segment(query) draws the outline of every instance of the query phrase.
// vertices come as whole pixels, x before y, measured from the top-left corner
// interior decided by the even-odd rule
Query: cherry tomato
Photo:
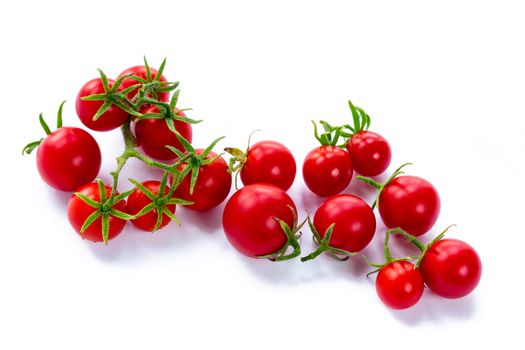
[[[221,156],[211,163],[201,166],[198,175],[197,181],[192,194],[190,194],[191,173],[186,176],[174,192],[174,196],[178,198],[193,202],[194,203],[185,207],[198,211],[206,211],[216,207],[224,201],[230,192],[232,181],[232,177],[228,170],[228,165]],[[206,157],[207,160],[214,157],[218,154],[211,152]],[[178,170],[181,171],[188,165],[182,163]],[[202,154],[203,149],[198,149],[194,152],[198,155]]]
[[[89,81],[80,89],[76,99],[76,111],[82,123],[91,130],[100,131],[108,131],[119,127],[128,119],[128,113],[118,107],[113,105],[94,122],[93,118],[104,103],[103,101],[85,101],[80,98],[83,97],[104,93],[104,87],[101,78],[96,78]],[[114,80],[108,78],[108,83],[110,87],[114,84]],[[122,91],[122,85],[118,87],[118,91]]]
[[[135,188],[134,192],[130,194],[127,200],[127,210],[128,214],[135,215],[141,211],[146,206],[153,202],[152,200],[138,188]],[[157,210],[153,209],[147,213],[131,221],[135,226],[144,231],[152,232],[156,225],[159,214]],[[158,181],[146,181],[141,184],[144,186],[154,194],[157,195],[159,192],[161,183]],[[171,220],[166,214],[162,214],[162,218],[160,226],[156,229],[160,229],[166,226]],[[176,208],[176,204],[169,204],[165,206],[170,212],[175,213]],[[166,185],[164,192],[164,196],[169,193],[170,188]]]
[[[185,152],[185,150],[183,146],[172,131],[168,127],[164,119],[142,119],[135,124],[135,133],[137,140],[145,154],[151,157],[161,160],[173,160],[178,157],[166,147],[167,144]],[[182,121],[174,120],[175,129],[187,140],[192,143],[192,126],[188,123]],[[156,106],[150,106],[143,113],[158,113],[159,111]],[[186,116],[182,111],[177,110],[176,114],[180,116]]]
[[[374,235],[376,227],[376,222],[375,217],[371,208],[368,204],[358,197],[350,194],[339,194],[331,197],[321,204],[314,216],[313,224],[320,236],[323,238],[330,225],[335,224],[332,231],[332,235],[329,244],[330,246],[352,252],[357,252],[365,248],[372,239]]]
[[[143,65],[137,65],[129,68],[120,73],[117,78],[118,79],[125,75],[132,74],[141,78],[147,81],[147,68]],[[133,85],[139,84],[138,81],[131,78],[125,78],[122,83],[123,90]],[[163,102],[169,102],[169,92],[157,92],[157,100]],[[128,99],[131,100],[134,98],[138,91],[139,87],[135,88],[127,94]],[[150,67],[151,80],[155,80],[157,74],[157,70]],[[165,82],[167,81],[163,74],[160,76],[160,82]]]
[[[352,162],[348,153],[344,150],[336,146],[325,145],[316,148],[309,152],[306,157],[303,164],[303,174],[304,180],[308,188],[317,195],[327,197],[339,193],[345,189],[349,184],[353,174]]]
[[[464,242],[456,239],[442,239],[431,245],[431,246],[425,254],[421,262],[420,268],[426,285],[431,290],[437,294],[446,298],[460,298],[465,296],[474,290],[480,281],[482,269],[481,261],[477,253],[471,246]]]
[[[391,159],[391,149],[386,139],[377,133],[365,130],[353,135],[347,144],[346,148],[352,160],[353,167],[356,172],[364,176],[375,176],[384,172],[389,166]]]
[[[295,204],[285,191],[273,185],[259,183],[246,186],[237,191],[226,204],[223,215],[223,228],[229,242],[241,253],[249,257],[256,257],[277,252],[285,245],[287,238],[276,218],[281,220],[291,227],[294,223],[294,215],[292,209],[296,210]]]
[[[432,228],[438,217],[440,210],[440,198],[434,186],[427,181],[419,177],[413,176],[399,176],[394,179],[384,187],[379,197],[379,211],[385,225],[389,228],[399,227],[411,234],[417,236],[424,234]]]
[[[247,155],[247,159],[240,172],[241,179],[244,185],[259,183],[266,183],[274,185],[286,191],[290,188],[294,180],[296,171],[296,164],[293,156],[290,150],[280,143],[273,141],[261,141],[251,146],[248,151]]]
[[[102,221],[100,216],[81,234],[80,231],[84,223],[89,216],[97,210],[89,205],[73,193],[68,205],[68,218],[75,231],[80,234],[82,238],[95,242],[103,242],[102,227]],[[109,231],[108,240],[111,240],[120,234],[126,224],[126,220],[125,220],[109,215]],[[81,193],[93,200],[99,203],[101,199],[99,187],[97,183],[89,183],[79,188],[77,192]],[[122,212],[126,212],[126,200],[122,200],[114,204],[113,208]],[[112,189],[111,187],[106,185],[105,187],[108,198],[110,196]]]
[[[89,183],[94,180],[100,170],[101,162],[101,151],[95,139],[87,132],[81,129],[74,127],[62,127],[53,132],[44,139],[40,145],[37,152],[37,167],[41,177],[47,184],[56,189],[64,191],[71,191],[75,190],[82,185]]]
[[[378,295],[384,304],[393,309],[406,309],[416,304],[420,299],[423,293],[424,289],[423,277],[420,271],[413,266],[415,265],[408,261],[394,261],[381,268],[376,280],[376,290]]]

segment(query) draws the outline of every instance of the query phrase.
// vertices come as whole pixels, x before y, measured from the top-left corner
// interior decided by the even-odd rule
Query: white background
[[[0,349],[65,349],[272,348],[353,348],[374,347],[438,349],[521,343],[522,320],[511,318],[524,313],[522,249],[524,245],[523,218],[525,55],[523,51],[524,13],[519,1],[360,1],[266,1],[258,3],[245,1],[94,1],[84,2],[20,1],[0,4],[2,131],[2,239],[0,243]],[[221,227],[222,206],[204,215],[178,209],[182,227],[173,225],[151,236],[130,228],[107,246],[84,242],[68,225],[65,208],[70,195],[51,190],[38,178],[34,155],[22,158],[20,151],[25,144],[43,136],[36,118],[41,111],[52,122],[60,102],[66,98],[65,124],[80,125],[74,111],[74,99],[82,83],[96,76],[98,66],[113,77],[129,66],[140,64],[144,53],[154,67],[167,56],[166,77],[181,82],[180,106],[194,108],[189,116],[206,120],[194,128],[194,144],[203,147],[220,134],[228,137],[219,145],[244,147],[250,130],[261,129],[254,140],[274,139],[285,143],[295,154],[299,170],[306,153],[316,145],[309,120],[322,118],[342,124],[350,119],[345,100],[350,98],[372,116],[372,129],[386,136],[394,150],[391,170],[403,162],[414,162],[407,172],[427,178],[437,187],[442,199],[442,213],[434,229],[423,237],[427,241],[450,223],[458,224],[447,235],[465,240],[477,249],[483,261],[483,278],[474,293],[461,300],[444,300],[427,291],[418,305],[407,311],[390,311],[376,297],[373,278],[364,278],[369,269],[358,256],[343,264],[323,257],[307,264],[296,261],[277,263],[248,259],[237,253],[227,242]],[[102,179],[106,179],[122,146],[119,132],[93,133],[103,149]],[[299,208],[314,211],[321,200],[305,189],[300,171],[290,192]],[[380,224],[374,240],[364,253],[379,262],[384,229]],[[130,162],[123,176],[144,179],[152,176],[139,163]],[[354,182],[347,191],[371,199],[374,191]],[[312,248],[308,228],[301,243],[306,252]]]

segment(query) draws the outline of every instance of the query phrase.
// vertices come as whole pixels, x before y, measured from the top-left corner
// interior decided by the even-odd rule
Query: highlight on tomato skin
[[[273,185],[257,183],[243,187],[232,195],[225,206],[223,214],[223,229],[228,240],[233,247],[242,254],[248,257],[255,258],[277,252],[286,244],[286,236],[276,219],[280,219],[290,227],[294,227],[294,211],[297,212],[295,204],[289,195],[281,189]]]
[[[353,167],[355,172],[363,176],[376,176],[384,173],[390,164],[392,156],[391,147],[385,138],[379,134],[368,130],[364,130],[357,133],[351,137],[346,146],[346,148],[352,160]]]

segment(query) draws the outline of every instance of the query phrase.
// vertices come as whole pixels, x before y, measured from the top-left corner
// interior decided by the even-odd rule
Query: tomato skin
[[[389,144],[384,137],[374,132],[363,130],[352,136],[347,144],[346,148],[352,160],[352,163],[355,171],[361,175],[366,176],[375,176],[384,172],[389,166],[391,159],[391,149]]]
[[[385,186],[379,197],[379,211],[384,224],[389,228],[401,227],[402,229],[415,236],[419,236],[430,230],[438,218],[440,210],[440,198],[434,186],[424,179],[414,176],[399,176]]]
[[[456,239],[442,239],[433,244],[426,253],[421,262],[420,268],[426,285],[430,290],[439,295],[446,298],[460,298],[466,296],[475,289],[479,282],[481,277],[482,269],[481,261],[478,254],[471,246],[464,242]]]
[[[232,177],[228,170],[228,165],[221,156],[211,163],[201,166],[197,180],[192,194],[190,194],[191,173],[186,176],[174,192],[174,196],[194,203],[185,207],[197,211],[206,211],[216,207],[224,201],[228,195],[230,191],[232,183]],[[206,157],[207,160],[214,157],[218,154],[211,152]],[[182,171],[188,164],[181,164],[178,171]],[[203,149],[198,149],[194,151],[198,155],[202,154]]]
[[[424,290],[424,284],[422,275],[420,271],[413,266],[415,265],[408,261],[394,261],[382,267],[378,274],[376,281],[376,290],[379,297],[385,305],[393,309],[406,309],[416,304],[420,299]]]
[[[120,127],[128,118],[128,113],[114,105],[113,105],[94,122],[93,118],[105,101],[85,101],[80,98],[96,94],[100,94],[105,92],[101,78],[96,78],[89,81],[84,85],[81,88],[77,96],[75,105],[77,114],[82,123],[91,130],[98,131],[108,131]],[[108,83],[110,87],[114,84],[114,80],[108,78]],[[122,91],[122,86],[119,86],[118,91]]]
[[[101,152],[97,142],[87,131],[74,127],[63,127],[54,131],[43,140],[38,149],[37,154],[37,167],[41,177],[46,183],[57,190],[66,191],[73,191],[82,185],[89,183],[95,179],[101,167]]]
[[[152,200],[145,195],[139,188],[135,188],[134,192],[129,195],[127,199],[127,213],[133,215],[138,213],[146,206],[153,202]],[[132,224],[143,231],[152,232],[155,227],[159,215],[156,209],[155,209],[135,219],[131,220]],[[159,181],[149,180],[141,184],[155,194],[159,193],[161,183]],[[162,214],[162,220],[160,226],[156,229],[160,229],[166,226],[171,220],[166,214]],[[176,211],[176,205],[170,204],[165,207],[173,213]],[[169,193],[170,188],[166,185],[164,192],[164,196]]]
[[[170,145],[184,152],[184,148],[176,136],[168,127],[164,119],[142,119],[135,124],[135,135],[138,142],[145,154],[156,159],[165,161],[177,159],[177,156],[165,146]],[[192,126],[188,123],[175,120],[174,122],[175,128],[179,133],[191,143],[192,141]],[[144,114],[149,113],[159,113],[157,106],[151,106],[144,111]],[[180,116],[185,116],[184,112],[176,110],[176,114]]]
[[[296,210],[295,204],[285,191],[273,185],[257,183],[243,187],[239,190],[228,200],[223,213],[223,227],[227,238],[234,248],[244,255],[254,258],[276,252],[284,246],[287,240],[284,232],[275,218],[279,218],[292,227],[294,222],[293,213],[289,206]]]
[[[375,233],[376,226],[376,222],[374,214],[370,206],[360,198],[356,196],[348,194],[339,194],[331,197],[321,204],[314,216],[313,224],[321,237],[324,237],[326,232],[331,224],[335,223],[330,241],[330,246],[352,252],[357,252],[365,248],[372,239]]]
[[[125,75],[132,74],[141,78],[147,80],[147,71],[145,65],[137,65],[129,68],[120,73],[117,78],[118,79]],[[139,84],[139,82],[133,79],[129,78],[125,78],[122,83],[123,90],[133,85]],[[169,92],[157,92],[157,100],[164,102],[169,102]],[[138,91],[139,87],[135,88],[127,94],[128,99],[132,100]],[[156,69],[150,67],[151,78],[155,80],[157,73],[158,73]],[[161,83],[167,81],[163,74],[160,78]]]
[[[84,239],[94,242],[103,242],[101,217],[97,218],[81,235],[80,231],[86,219],[96,210],[74,194],[73,194],[68,204],[68,218],[72,226],[79,235]],[[108,240],[113,239],[121,233],[126,224],[126,220],[121,219],[113,216],[109,216],[109,231]],[[90,183],[80,187],[77,191],[85,195],[89,198],[100,203],[100,191],[97,183]],[[126,200],[121,200],[112,207],[115,209],[126,213]],[[112,189],[110,186],[105,185],[106,192],[108,197],[110,196]]]
[[[349,184],[353,174],[353,168],[351,159],[348,153],[344,150],[336,146],[325,146],[315,148],[307,154],[303,164],[303,178],[308,188],[314,193],[320,196],[327,197],[339,193],[345,189]]]
[[[290,188],[294,180],[296,172],[296,162],[290,150],[280,143],[273,141],[261,141],[251,146],[247,154],[247,160],[240,172],[241,179],[244,185],[259,183],[266,183],[274,185],[286,191]]]

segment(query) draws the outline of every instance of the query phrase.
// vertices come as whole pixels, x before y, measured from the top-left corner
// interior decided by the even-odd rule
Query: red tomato
[[[293,156],[290,150],[280,143],[273,141],[261,141],[251,146],[248,151],[247,155],[247,159],[240,172],[241,179],[244,185],[259,183],[266,183],[274,185],[286,191],[290,188],[294,180],[296,171],[296,164]]]
[[[460,298],[465,296],[474,290],[480,281],[482,269],[481,261],[477,253],[471,246],[464,242],[456,239],[443,239],[432,244],[422,259],[420,266],[424,281],[428,288],[437,294],[446,298]]]
[[[380,135],[374,132],[364,130],[359,132],[351,137],[346,146],[346,148],[352,160],[353,167],[356,172],[364,176],[375,176],[384,172],[389,166],[391,159],[391,149],[387,141]]]
[[[230,198],[225,207],[223,215],[223,226],[227,239],[240,253],[253,258],[278,252],[286,243],[287,238],[276,218],[285,222],[289,227],[293,227],[294,221],[294,214],[290,207],[296,210],[295,204],[285,191],[275,186],[267,184],[254,184],[243,187]]]
[[[303,174],[304,180],[308,188],[317,195],[327,197],[339,193],[345,189],[349,184],[353,174],[352,162],[348,153],[344,150],[336,146],[325,145],[316,148],[309,152],[306,157],[303,164]]]
[[[191,173],[186,176],[174,192],[174,196],[194,203],[185,207],[198,211],[206,211],[214,208],[224,201],[230,192],[232,181],[232,177],[228,170],[228,165],[221,156],[214,161],[208,164],[201,166],[198,175],[197,181],[192,194],[190,194]],[[218,154],[211,152],[206,157],[207,160],[214,157]],[[194,151],[198,155],[202,154],[203,149],[198,149]],[[180,172],[188,165],[183,163],[179,168]]]
[[[37,152],[37,167],[41,177],[47,184],[56,189],[64,191],[71,191],[75,190],[82,185],[89,183],[94,180],[100,170],[101,162],[101,154],[100,149],[95,139],[87,132],[81,129],[73,127],[62,127],[53,132],[44,139],[40,145]]]
[[[137,66],[134,66],[127,69],[120,73],[117,78],[118,79],[125,75],[132,74],[141,78],[147,81],[147,71],[145,66],[141,65]],[[122,83],[123,90],[133,85],[141,83],[131,78],[125,78]],[[157,92],[157,100],[163,102],[169,102],[169,92]],[[139,87],[138,87],[127,94],[128,99],[132,100],[135,95],[137,94]],[[157,70],[150,67],[151,80],[155,80],[157,74]],[[163,74],[160,76],[160,82],[165,82],[167,81]]]
[[[172,131],[168,127],[164,119],[142,119],[135,124],[135,133],[137,140],[145,154],[151,157],[161,160],[173,160],[178,157],[165,146],[170,145],[184,152],[186,151],[183,146]],[[191,143],[192,141],[192,128],[191,124],[181,121],[174,120],[175,129],[186,139]],[[143,113],[159,113],[157,106],[150,106]],[[176,114],[180,116],[186,116],[182,111],[177,110]]]
[[[135,215],[141,211],[146,206],[153,202],[152,200],[138,188],[135,188],[134,192],[130,194],[127,200],[127,210],[128,214]],[[159,214],[157,210],[153,209],[147,213],[131,221],[135,226],[144,231],[152,232],[156,225]],[[146,181],[141,184],[156,195],[159,193],[161,183],[158,181]],[[172,219],[165,214],[162,214],[162,218],[160,226],[156,229],[160,229],[166,226]],[[175,213],[176,208],[176,204],[169,204],[165,206],[170,212]],[[170,189],[167,185],[164,191],[164,195],[168,194]]]
[[[424,289],[423,277],[420,271],[413,266],[415,265],[408,261],[394,261],[381,268],[376,280],[376,290],[378,295],[384,304],[393,309],[406,309],[416,304],[420,299],[423,293]]]
[[[104,87],[101,78],[96,78],[86,83],[80,90],[77,96],[75,105],[77,114],[84,125],[92,130],[99,131],[108,131],[119,127],[128,119],[128,113],[118,107],[113,105],[94,122],[93,118],[105,101],[85,101],[80,98],[83,97],[104,93]],[[114,80],[108,78],[108,83],[110,87],[114,84]],[[122,86],[119,86],[118,91],[122,91]]]
[[[84,223],[89,216],[97,210],[85,202],[80,198],[73,194],[68,205],[68,218],[75,231],[80,234],[80,231]],[[100,216],[80,235],[85,239],[95,242],[103,242],[102,229],[102,221]],[[108,240],[111,240],[120,234],[126,224],[126,220],[125,220],[109,215],[109,231]],[[89,183],[76,190],[89,198],[99,203],[101,199],[99,187],[97,183]],[[113,208],[122,212],[126,212],[126,200],[122,200],[114,204]],[[108,198],[110,196],[112,189],[111,187],[106,185],[105,187]]]
[[[368,204],[358,197],[350,194],[339,194],[331,197],[321,204],[314,216],[313,225],[321,237],[324,237],[330,225],[335,224],[333,228],[329,245],[333,247],[351,252],[357,252],[365,248],[372,239],[374,235],[376,227],[376,222],[375,217],[371,208]]]
[[[379,197],[379,211],[385,225],[389,228],[399,227],[411,234],[417,236],[424,234],[432,228],[438,217],[440,210],[440,198],[435,188],[427,181],[419,177],[413,176],[398,176],[383,188]]]

